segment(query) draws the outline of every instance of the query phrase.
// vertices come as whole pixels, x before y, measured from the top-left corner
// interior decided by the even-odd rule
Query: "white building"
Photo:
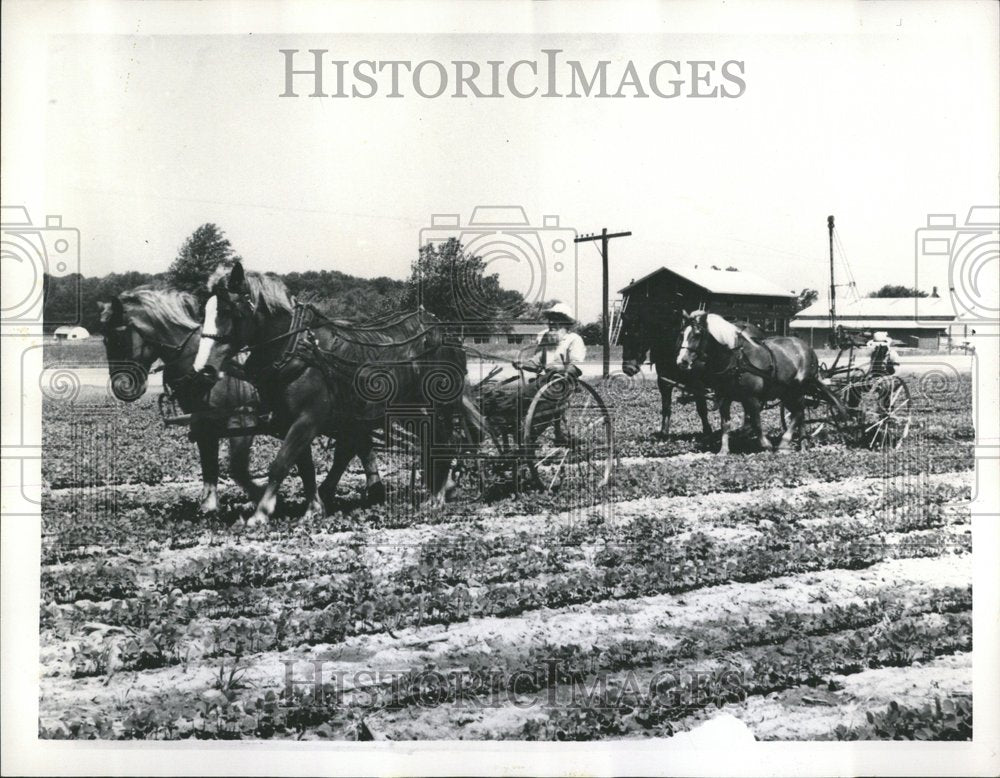
[[[837,301],[837,324],[849,329],[868,331],[886,331],[903,346],[936,349],[952,344],[956,345],[969,336],[969,326],[957,319],[951,299],[946,297],[934,297],[910,298],[862,298]],[[826,346],[830,338],[830,318],[828,301],[822,300],[797,313],[790,325],[791,333],[803,339],[814,348]]]
[[[81,326],[75,326],[65,325],[57,328],[54,333],[54,340],[78,340],[90,338],[90,334],[87,329]]]

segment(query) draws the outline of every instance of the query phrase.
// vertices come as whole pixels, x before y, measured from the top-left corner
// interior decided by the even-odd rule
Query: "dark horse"
[[[293,464],[311,463],[310,446],[320,433],[336,439],[334,462],[309,510],[323,515],[350,460],[358,455],[366,471],[366,497],[370,503],[384,500],[385,492],[378,473],[372,439],[375,429],[387,427],[387,414],[413,413],[432,420],[434,446],[451,443],[454,416],[462,410],[466,372],[465,351],[447,342],[436,318],[422,310],[361,325],[327,318],[315,305],[295,303],[278,277],[245,272],[239,263],[212,288],[217,299],[216,336],[205,369],[210,375],[222,369],[230,357],[245,348],[251,351],[244,369],[273,413],[274,432],[285,440],[269,469],[268,483],[250,525],[265,523],[274,510],[279,487]],[[450,459],[437,458],[424,446],[425,475],[434,501],[441,502],[450,483]]]
[[[661,399],[661,424],[658,436],[664,438],[668,436],[670,427],[673,389],[676,385],[687,388],[694,394],[697,411],[702,423],[703,434],[708,435],[712,433],[705,394],[706,387],[697,370],[683,369],[677,361],[685,321],[684,314],[679,310],[647,300],[631,300],[623,313],[620,340],[623,349],[622,371],[629,376],[635,376],[648,356],[656,368]],[[754,325],[745,323],[745,330],[751,337],[760,338],[764,334]]]
[[[204,411],[192,418],[190,433],[199,450],[203,481],[199,507],[203,513],[217,510],[218,455],[220,433],[225,425],[225,409],[237,408],[255,400],[256,394],[251,384],[228,377],[211,388],[199,386],[191,372],[201,337],[197,302],[191,295],[181,292],[140,287],[124,293],[108,302],[99,303],[101,326],[109,368],[111,390],[117,399],[127,402],[135,401],[146,392],[150,368],[159,359],[163,364],[164,382],[185,412]],[[252,436],[231,438],[229,446],[230,471],[235,481],[253,497],[259,496],[261,487],[254,484],[248,469]]]
[[[683,369],[698,371],[702,379],[717,394],[722,424],[722,454],[729,454],[730,407],[733,400],[741,402],[762,448],[770,449],[771,445],[761,428],[760,413],[764,404],[770,400],[779,399],[791,415],[791,420],[779,443],[779,450],[787,446],[804,420],[803,398],[807,395],[819,395],[826,399],[836,414],[843,416],[845,411],[839,401],[819,379],[818,359],[815,353],[805,342],[795,337],[776,337],[756,338],[720,316],[701,310],[685,316],[685,326],[676,363]]]

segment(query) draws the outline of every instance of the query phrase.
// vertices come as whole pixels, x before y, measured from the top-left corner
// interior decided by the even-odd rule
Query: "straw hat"
[[[568,305],[562,302],[557,302],[543,312],[543,316],[547,319],[560,321],[564,321],[569,324],[575,324],[576,321],[573,315],[572,311]]]

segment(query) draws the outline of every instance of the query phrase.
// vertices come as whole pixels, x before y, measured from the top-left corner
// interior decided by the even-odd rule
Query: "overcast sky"
[[[859,5],[854,26],[829,34],[416,35],[52,35],[45,53],[45,208],[81,230],[83,273],[165,270],[185,237],[202,222],[217,222],[253,270],[335,269],[361,276],[405,277],[422,233],[435,213],[458,213],[466,223],[476,205],[522,205],[533,227],[551,213],[575,231],[632,230],[633,236],[611,244],[613,289],[661,264],[715,264],[753,271],[790,290],[828,285],[826,216],[835,213],[841,240],[862,293],[886,283],[914,283],[914,232],[931,212],[959,212],[960,223],[969,205],[997,202],[1000,136],[996,8],[956,3],[934,6],[949,22],[874,19]],[[742,60],[746,90],[738,99],[424,99],[411,92],[403,99],[279,98],[284,86],[283,48],[329,48],[329,60],[540,60],[542,48],[556,48],[590,66],[608,58],[616,75],[630,58],[641,72],[661,59]],[[588,318],[599,312],[599,258],[592,244],[579,247],[582,314]],[[922,287],[946,284],[939,265],[919,276]]]

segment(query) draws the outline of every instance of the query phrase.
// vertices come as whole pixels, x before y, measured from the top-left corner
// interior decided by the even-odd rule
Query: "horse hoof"
[[[250,530],[266,527],[268,520],[266,516],[254,515],[246,524],[247,529]]]
[[[241,533],[245,529],[246,525],[244,519],[240,518],[235,521],[229,528],[235,533]]]
[[[367,487],[365,496],[367,505],[371,506],[384,504],[386,501],[386,490],[383,482],[378,482]]]
[[[326,517],[325,505],[321,499],[314,499],[307,508],[303,517],[308,520],[320,520]]]

